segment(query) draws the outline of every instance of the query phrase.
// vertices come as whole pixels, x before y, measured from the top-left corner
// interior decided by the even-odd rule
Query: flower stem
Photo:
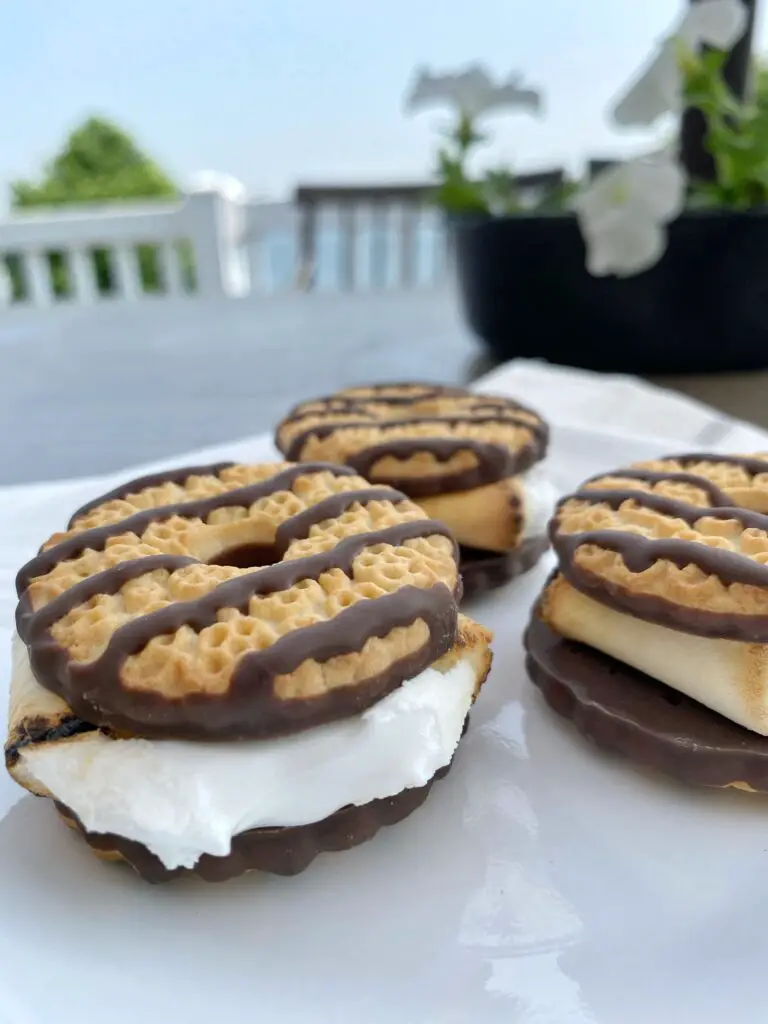
[[[681,138],[681,160],[690,178],[706,182],[716,181],[716,164],[707,147],[708,124],[706,116],[698,109],[690,108],[683,115]],[[732,50],[724,67],[723,74],[726,83],[738,99],[743,99],[748,86],[751,60],[752,40],[758,0],[742,0],[748,12],[747,27],[743,36]],[[694,3],[699,0],[690,0]]]

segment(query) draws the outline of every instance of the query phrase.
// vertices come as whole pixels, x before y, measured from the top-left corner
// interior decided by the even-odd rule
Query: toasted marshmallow
[[[768,736],[768,645],[750,644],[683,633],[625,614],[587,597],[559,576],[546,590],[542,610],[545,621],[561,636],[586,644],[639,670],[695,700],[747,729]]]
[[[88,832],[111,833],[144,844],[169,869],[194,866],[201,855],[228,856],[233,836],[253,828],[297,826],[322,820],[348,804],[358,806],[427,784],[454,756],[472,702],[490,668],[489,633],[462,615],[458,643],[439,660],[361,714],[277,739],[214,743],[133,738],[115,739],[96,729],[66,737],[42,738],[20,745],[12,773],[18,782],[37,795],[53,797],[75,814]],[[68,708],[34,679],[25,646],[14,637],[11,694],[11,717],[42,711],[61,721]]]

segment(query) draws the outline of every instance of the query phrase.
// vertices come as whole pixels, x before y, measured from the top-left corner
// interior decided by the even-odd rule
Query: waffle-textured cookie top
[[[699,635],[768,644],[768,514],[768,455],[738,456],[693,453],[642,463],[588,480],[579,491],[562,499],[551,525],[551,535],[561,574],[577,589],[603,603],[643,619]]]
[[[92,724],[136,735],[202,738],[260,737],[286,733],[359,712],[438,659],[452,646],[456,634],[458,579],[455,545],[446,527],[433,521],[399,491],[372,486],[348,468],[319,463],[281,464],[192,467],[133,481],[77,511],[65,533],[55,534],[18,574],[17,626],[39,683],[63,699],[78,717]]]
[[[546,455],[548,427],[535,412],[508,398],[474,394],[461,388],[416,384],[390,384],[346,389],[331,396],[301,403],[277,426],[275,438],[278,448],[289,459],[326,459],[350,466],[372,481],[386,483],[418,498],[474,488],[523,472]]]

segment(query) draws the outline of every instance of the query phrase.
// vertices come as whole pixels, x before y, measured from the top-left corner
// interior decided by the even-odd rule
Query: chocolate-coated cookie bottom
[[[547,626],[535,612],[524,639],[529,676],[555,711],[573,722],[577,729],[600,747],[620,753],[635,762],[698,786],[720,787],[737,784],[768,793],[768,739],[734,723],[675,690],[630,667],[583,644],[564,639]]]
[[[107,859],[127,861],[144,879],[152,883],[164,882],[184,874],[193,874],[208,882],[226,881],[249,871],[258,871],[287,876],[301,873],[320,853],[348,850],[373,838],[381,828],[402,821],[424,803],[434,782],[448,773],[450,765],[442,769],[423,787],[407,789],[391,797],[373,801],[361,806],[345,807],[319,822],[295,827],[253,829],[233,837],[230,855],[219,857],[206,854],[200,857],[193,869],[169,869],[141,843],[112,834],[89,833],[84,829],[74,813],[57,802],[57,809],[66,823],[78,831],[97,854]]]
[[[502,586],[531,569],[538,561],[550,545],[546,535],[527,539],[514,551],[507,553],[499,553],[460,546],[460,571],[463,583],[463,600],[470,599]]]

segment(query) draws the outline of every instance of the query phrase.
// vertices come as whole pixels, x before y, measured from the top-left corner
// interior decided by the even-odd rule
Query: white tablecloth
[[[732,419],[690,399],[628,377],[598,375],[519,359],[498,369],[475,383],[478,390],[512,395],[538,409],[553,424],[553,446],[564,443],[563,431],[568,430],[568,445],[583,431],[585,445],[594,431],[647,439],[650,454],[686,450],[756,451],[768,449],[768,432]],[[73,509],[126,479],[167,466],[210,462],[226,459],[253,461],[278,457],[268,434],[261,434],[222,445],[180,453],[172,458],[139,466],[106,476],[0,488],[0,645],[11,626],[15,602],[14,577],[19,566],[36,551],[42,541],[65,524]]]

